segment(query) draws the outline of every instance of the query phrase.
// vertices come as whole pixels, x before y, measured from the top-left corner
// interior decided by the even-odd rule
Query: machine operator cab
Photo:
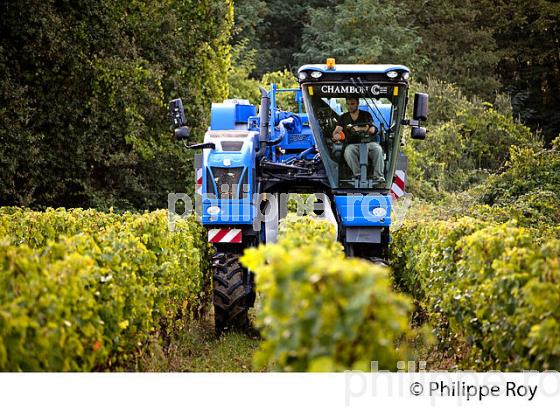
[[[309,121],[317,146],[323,160],[330,185],[334,189],[351,189],[388,191],[391,186],[401,143],[401,126],[405,124],[414,126],[412,136],[419,139],[425,138],[425,129],[420,127],[420,120],[425,121],[427,112],[427,95],[423,94],[415,97],[415,120],[404,120],[407,99],[408,83],[410,72],[407,67],[398,65],[335,65],[334,59],[328,59],[327,64],[305,65],[298,70],[298,76]]]

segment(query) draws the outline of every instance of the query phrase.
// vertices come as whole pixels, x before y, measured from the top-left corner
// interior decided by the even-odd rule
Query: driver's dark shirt
[[[349,112],[343,113],[339,118],[338,124],[344,128],[343,132],[345,133],[346,137],[346,143],[359,143],[360,141],[353,137],[351,134],[353,133],[346,129],[346,126],[352,124],[373,124],[373,120],[371,115],[368,111],[359,110],[357,119],[353,120]]]

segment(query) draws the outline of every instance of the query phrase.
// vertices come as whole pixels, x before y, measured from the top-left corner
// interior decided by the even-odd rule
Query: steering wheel
[[[373,123],[369,122],[359,123],[349,124],[344,127],[347,130],[350,137],[348,143],[365,143],[372,142],[374,137],[377,132],[377,127]],[[369,128],[373,126],[376,130],[376,131],[373,135],[368,132]],[[367,130],[356,130],[356,128],[362,128],[367,126]],[[357,140],[356,142],[352,142],[352,140]]]

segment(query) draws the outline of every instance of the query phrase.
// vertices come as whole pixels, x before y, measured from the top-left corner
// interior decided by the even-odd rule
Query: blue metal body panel
[[[391,223],[391,198],[385,195],[375,194],[363,195],[359,194],[357,195],[335,195],[335,202],[338,214],[344,227],[388,227]],[[373,211],[377,209],[382,209],[377,211],[377,217]]]
[[[202,224],[251,224],[255,216],[255,210],[252,204],[252,198],[255,186],[253,186],[255,165],[255,148],[259,138],[255,133],[235,131],[213,132],[214,130],[208,132],[204,142],[215,142],[217,150],[203,150],[202,196]],[[214,181],[208,181],[209,177],[214,178],[212,168],[243,168],[240,181],[247,180],[250,189],[243,198],[241,182],[237,188],[238,197],[243,199],[218,199],[216,194],[219,188]],[[223,141],[235,141],[244,143],[240,151],[224,151],[219,149]],[[217,206],[221,209],[215,216],[208,213],[208,208]],[[211,192],[207,190],[209,186],[213,188]]]
[[[222,103],[213,103],[211,108],[210,129],[215,130],[232,130],[242,128],[247,128],[247,123],[250,116],[254,116],[256,113],[256,108],[254,105],[244,104],[239,104],[228,102]]]
[[[252,116],[256,115],[256,107],[253,105],[236,105],[236,123],[247,123],[249,117]]]
[[[219,225],[251,225],[256,214],[256,210],[250,199],[244,200],[233,200],[211,199],[209,199],[207,195],[203,200],[202,213],[202,224]],[[219,207],[220,211],[218,214],[210,215],[207,209],[211,207]]]

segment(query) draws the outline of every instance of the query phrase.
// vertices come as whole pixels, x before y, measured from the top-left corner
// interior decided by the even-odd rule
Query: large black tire
[[[218,335],[225,331],[232,330],[247,330],[251,327],[248,315],[249,308],[254,302],[254,287],[248,271],[239,262],[239,253],[216,253],[213,257],[213,297],[215,324],[215,328]]]

